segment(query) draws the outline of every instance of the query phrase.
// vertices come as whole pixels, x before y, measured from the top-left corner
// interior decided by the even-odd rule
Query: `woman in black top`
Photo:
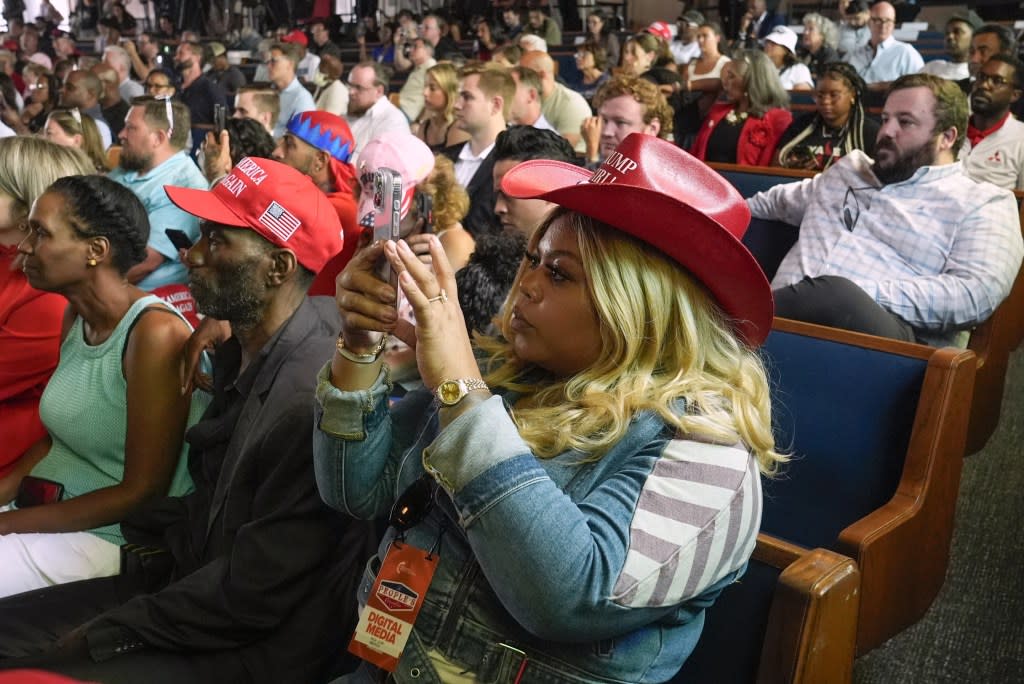
[[[800,58],[810,69],[812,73],[818,71],[823,66],[828,63],[841,61],[836,48],[838,44],[838,29],[834,22],[817,13],[809,13],[803,17],[804,30],[801,39]]]
[[[826,64],[820,71],[814,95],[817,111],[796,119],[784,133],[779,144],[775,165],[821,171],[827,168],[836,160],[854,149],[863,150],[869,157],[873,155],[879,124],[865,116],[863,101],[866,86],[863,80],[850,65],[842,62]]]

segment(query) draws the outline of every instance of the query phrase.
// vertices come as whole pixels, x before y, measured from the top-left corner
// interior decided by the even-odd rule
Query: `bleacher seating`
[[[765,483],[765,505],[761,531],[809,548],[829,548],[856,560],[863,576],[857,642],[858,653],[865,653],[922,617],[944,582],[975,374],[975,355],[971,350],[938,349],[777,318],[763,350],[772,390],[774,427],[778,447],[793,454],[782,475]]]

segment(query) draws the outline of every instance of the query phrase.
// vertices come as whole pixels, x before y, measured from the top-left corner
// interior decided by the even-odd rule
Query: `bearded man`
[[[754,217],[799,225],[799,236],[772,279],[778,316],[938,346],[963,344],[968,331],[988,318],[1010,291],[1024,253],[1016,204],[1010,192],[969,178],[955,158],[964,140],[968,121],[966,97],[956,83],[926,74],[912,74],[895,80],[885,102],[874,160],[856,150],[813,179],[774,187],[747,200]]]
[[[370,525],[340,515],[325,506],[315,486],[312,451],[316,372],[332,354],[341,320],[332,298],[306,296],[314,276],[342,246],[341,225],[326,196],[304,175],[280,162],[246,157],[210,191],[168,186],[165,191],[176,205],[203,220],[201,238],[186,254],[190,286],[201,313],[230,322],[232,335],[215,350],[212,403],[187,435],[190,473],[196,488],[190,495],[161,499],[122,524],[129,546],[123,547],[121,574],[13,596],[0,604],[0,670],[30,667],[109,684],[195,684],[309,682],[327,681],[351,668],[343,648],[356,623],[356,585],[379,537]]]
[[[151,224],[146,260],[132,268],[127,275],[129,280],[148,292],[161,287],[186,283],[186,269],[178,258],[178,251],[164,232],[169,228],[181,230],[194,242],[200,237],[198,220],[171,203],[163,189],[166,184],[206,190],[208,185],[202,172],[185,151],[190,139],[190,112],[182,102],[145,97],[134,98],[118,138],[122,148],[118,166],[108,176],[133,191],[143,203]]]

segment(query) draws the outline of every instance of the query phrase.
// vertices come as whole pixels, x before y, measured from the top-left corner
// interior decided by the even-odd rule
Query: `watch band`
[[[386,334],[382,336],[379,342],[372,352],[365,354],[357,354],[345,347],[343,334],[339,334],[336,343],[336,350],[342,357],[356,364],[370,364],[376,362],[380,357],[386,346],[388,337]]]
[[[488,385],[482,380],[478,378],[466,378],[464,379],[454,379],[446,380],[439,384],[434,393],[440,404],[445,407],[451,407],[458,404],[471,392],[477,390],[489,390]]]

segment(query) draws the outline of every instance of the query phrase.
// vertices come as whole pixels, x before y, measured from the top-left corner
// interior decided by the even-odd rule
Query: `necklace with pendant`
[[[735,125],[740,122],[745,121],[748,117],[748,112],[737,113],[735,109],[729,112],[725,117],[726,122],[731,125]]]

